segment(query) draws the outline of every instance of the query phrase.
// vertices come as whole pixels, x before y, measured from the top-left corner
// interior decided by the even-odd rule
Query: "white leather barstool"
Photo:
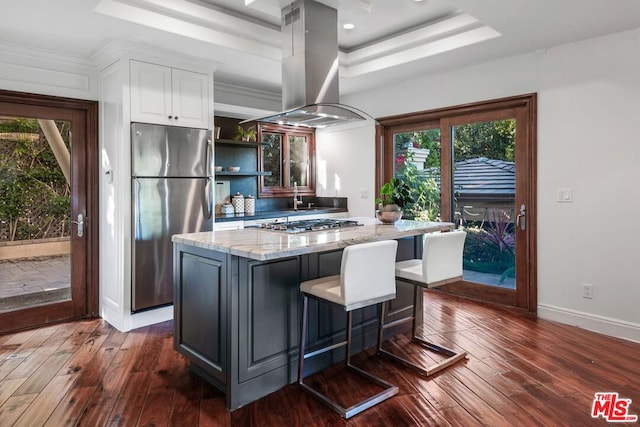
[[[399,393],[397,387],[351,364],[352,311],[361,308],[381,303],[395,298],[396,289],[394,269],[398,242],[393,240],[352,245],[345,248],[342,255],[340,275],[324,277],[300,283],[300,288],[303,295],[303,307],[298,369],[298,383],[306,390],[345,419],[349,418]],[[346,345],[346,364],[347,368],[384,389],[380,392],[346,408],[303,382],[304,360]],[[307,328],[308,302],[309,298],[342,306],[347,313],[347,340],[305,354]]]
[[[398,321],[384,326],[384,319],[380,320],[383,325],[379,330],[378,351],[403,365],[416,370],[425,376],[429,376],[446,368],[465,358],[467,353],[463,351],[459,352],[446,348],[416,337],[418,301],[422,296],[423,288],[431,288],[458,281],[462,279],[463,269],[463,249],[466,236],[466,231],[452,231],[441,233],[433,233],[425,235],[422,259],[414,259],[397,262],[395,269],[396,279],[413,284],[415,288],[413,303],[412,324],[411,341],[418,344],[431,351],[445,355],[447,358],[431,366],[425,367],[414,363],[382,348],[383,331],[398,324]],[[382,308],[384,314],[385,306],[384,302]]]

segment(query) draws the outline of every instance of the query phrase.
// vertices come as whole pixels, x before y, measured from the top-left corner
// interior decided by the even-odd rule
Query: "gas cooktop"
[[[269,230],[282,231],[289,233],[298,233],[310,231],[319,231],[352,227],[360,226],[361,224],[354,220],[326,219],[309,219],[307,220],[301,220],[275,223],[265,223],[261,224],[261,228]]]

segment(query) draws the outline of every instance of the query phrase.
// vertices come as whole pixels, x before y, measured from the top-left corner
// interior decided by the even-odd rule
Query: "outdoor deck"
[[[70,255],[65,255],[23,259],[4,260],[0,261],[0,312],[6,311],[58,301],[70,299]]]

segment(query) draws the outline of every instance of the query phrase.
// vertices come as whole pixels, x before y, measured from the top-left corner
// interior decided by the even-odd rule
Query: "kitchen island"
[[[403,260],[422,256],[422,234],[448,229],[454,225],[450,223],[402,221],[386,226],[376,220],[359,218],[365,225],[341,229],[292,233],[256,228],[174,235],[174,348],[189,359],[192,370],[226,393],[227,408],[232,410],[260,398],[297,380],[297,363],[301,305],[300,282],[319,277],[339,274],[343,247],[373,241],[395,239],[399,242],[397,260]],[[313,302],[309,306],[308,348],[339,342],[345,338],[346,321],[343,309]],[[353,348],[356,352],[376,344],[377,307],[373,306],[354,313]],[[387,319],[392,322],[411,315],[413,286],[398,282],[397,298],[388,305]],[[305,366],[305,376],[343,358],[344,347],[316,358]]]

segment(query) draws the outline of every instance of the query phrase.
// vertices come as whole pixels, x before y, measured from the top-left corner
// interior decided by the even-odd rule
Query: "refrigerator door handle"
[[[212,145],[213,143],[211,139],[207,139],[206,158],[206,164],[205,166],[206,176],[211,177],[212,165],[211,166],[212,161],[213,147]]]
[[[140,210],[141,206],[140,199],[141,195],[140,194],[140,183],[138,179],[134,178],[133,181],[135,189],[134,190],[134,238],[137,239],[140,237],[141,229],[140,231],[141,219],[141,214]]]
[[[212,215],[213,208],[212,203],[213,201],[211,195],[211,178],[207,178],[203,186],[203,214],[206,219],[211,219]]]

